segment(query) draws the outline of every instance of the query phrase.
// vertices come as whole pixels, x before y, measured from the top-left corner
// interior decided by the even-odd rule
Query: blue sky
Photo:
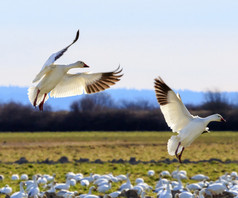
[[[158,0],[139,1],[133,0],[98,1],[94,0],[83,1],[79,0],[71,0],[63,1],[57,0],[45,1],[28,0],[20,1],[0,1],[0,23],[1,27],[0,36],[1,69],[0,76],[0,85],[30,86],[32,80],[50,55],[66,46],[74,39],[76,31],[80,28],[80,39],[56,62],[68,64],[80,60],[92,67],[84,71],[100,72],[113,70],[120,64],[124,70],[124,75],[122,79],[114,88],[153,89],[153,79],[160,75],[173,89],[188,89],[198,91],[216,90],[225,91],[238,91],[238,21],[238,1],[234,0],[221,1],[217,0],[188,0],[172,1],[166,0],[162,1]]]

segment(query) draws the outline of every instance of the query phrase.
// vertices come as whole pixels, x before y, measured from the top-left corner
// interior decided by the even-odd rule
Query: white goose
[[[62,56],[66,52],[68,48],[78,40],[79,34],[79,29],[73,42],[69,45],[63,49],[51,55],[43,66],[40,72],[36,76],[32,83],[39,83],[35,86],[31,86],[28,90],[28,97],[30,101],[33,106],[39,106],[39,108],[42,112],[44,102],[49,98],[48,93],[51,92],[50,95],[52,97],[65,97],[79,95],[84,94],[82,93],[89,94],[99,92],[104,90],[115,84],[115,82],[119,81],[122,75],[118,75],[122,70],[117,69],[111,72],[99,73],[83,73],[71,74],[67,73],[70,69],[75,68],[82,68],[89,67],[83,61],[78,61],[72,64],[66,65],[58,65],[53,63]]]
[[[24,185],[26,184],[24,182],[20,182],[20,191],[18,192],[13,193],[10,197],[11,198],[27,198],[27,193],[25,193],[23,186]]]
[[[169,127],[171,128],[173,132],[177,132],[179,134],[176,136],[172,136],[169,140],[167,145],[168,153],[173,156],[174,154],[178,159],[181,164],[181,159],[183,151],[187,147],[198,137],[204,132],[208,132],[207,126],[210,122],[215,121],[220,122],[225,121],[222,116],[218,114],[214,114],[210,116],[203,118],[196,116],[191,115],[183,103],[178,93],[177,96],[174,91],[164,83],[164,81],[160,77],[155,79],[155,91],[157,99],[160,105],[161,110]]]

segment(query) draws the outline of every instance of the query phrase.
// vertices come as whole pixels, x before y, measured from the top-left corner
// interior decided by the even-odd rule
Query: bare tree
[[[106,93],[97,93],[95,94],[90,95],[86,95],[79,101],[77,101],[71,104],[71,108],[70,106],[71,111],[76,112],[85,112],[96,111],[100,111],[104,109],[109,109],[114,107],[114,103],[110,95]]]
[[[212,111],[216,111],[216,113],[219,109],[219,112],[223,112],[229,109],[231,109],[232,106],[230,105],[228,100],[226,96],[222,93],[219,91],[209,91],[205,93],[204,98],[205,96],[205,101],[202,106],[204,109]]]

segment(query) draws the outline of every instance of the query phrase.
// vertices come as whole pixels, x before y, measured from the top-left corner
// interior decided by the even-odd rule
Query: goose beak
[[[225,122],[227,121],[223,118],[221,118],[221,122]]]
[[[89,68],[89,66],[84,63],[84,68]]]

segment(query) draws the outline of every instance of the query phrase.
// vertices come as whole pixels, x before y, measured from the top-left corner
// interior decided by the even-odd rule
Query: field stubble
[[[137,177],[143,177],[148,184],[154,186],[159,174],[163,170],[174,171],[179,164],[177,163],[168,164],[164,163],[151,163],[145,164],[141,163],[134,165],[127,163],[120,164],[106,163],[102,164],[88,163],[76,163],[74,160],[81,158],[87,158],[91,161],[98,159],[105,161],[116,159],[130,160],[130,156],[142,161],[161,160],[168,158],[173,161],[174,157],[167,154],[167,142],[172,134],[171,132],[69,132],[65,133],[51,132],[44,132],[42,133],[1,133],[0,150],[0,159],[1,161],[0,174],[5,175],[5,180],[0,185],[9,184],[15,191],[19,190],[19,181],[12,181],[10,178],[12,174],[19,174],[27,173],[30,177],[35,174],[39,173],[44,174],[51,174],[56,173],[56,181],[61,182],[65,182],[65,174],[72,171],[76,173],[81,172],[87,177],[91,172],[101,174],[112,173],[115,175],[131,173],[130,179],[133,183]],[[238,149],[238,133],[234,132],[211,132],[200,137],[188,148],[184,151],[183,159],[188,159],[192,161],[206,160],[212,158],[216,158],[223,161],[230,160],[238,160],[238,156],[236,153]],[[213,181],[226,172],[238,171],[238,163],[221,163],[214,161],[212,162],[203,162],[180,165],[180,169],[186,170],[189,177],[201,173],[209,176]],[[32,162],[41,161],[47,159],[56,161],[63,156],[67,156],[71,163],[61,164],[40,164],[36,163],[18,164],[9,164],[6,162],[14,162],[21,157],[25,157],[28,161]],[[80,193],[86,193],[89,188],[84,188],[77,184],[75,187],[70,187],[70,190],[76,190]],[[156,174],[154,177],[147,177],[147,171],[151,169],[155,170]],[[115,191],[118,187],[118,183],[111,191]],[[191,182],[190,180],[185,182]]]
[[[21,157],[25,157],[29,161],[42,161],[47,159],[55,161],[65,155],[70,161],[77,160],[80,158],[87,158],[91,161],[98,159],[105,161],[116,159],[130,160],[130,156],[142,161],[161,160],[168,158],[172,160],[174,157],[167,154],[167,142],[171,135],[174,135],[170,132],[66,132],[62,133],[56,132],[44,132],[40,133],[1,133],[0,158],[0,162],[14,162]],[[202,135],[189,147],[185,151],[183,155],[183,159],[188,159],[193,161],[206,160],[212,158],[216,158],[223,161],[230,160],[238,160],[238,155],[235,154],[238,149],[238,133],[234,132],[210,132],[212,133]]]

